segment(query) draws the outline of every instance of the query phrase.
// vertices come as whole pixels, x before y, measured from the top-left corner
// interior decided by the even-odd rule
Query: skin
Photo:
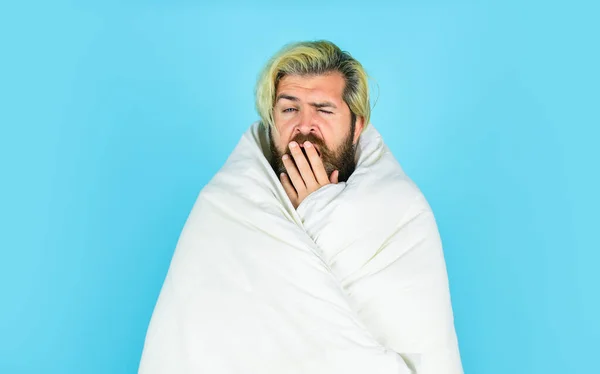
[[[340,182],[340,169],[347,171],[348,167],[340,167],[344,158],[348,161],[349,147],[354,147],[357,143],[364,126],[364,118],[357,115],[354,130],[351,125],[351,110],[342,98],[345,82],[343,75],[337,71],[323,75],[303,76],[291,75],[285,76],[279,81],[276,92],[276,102],[274,108],[274,117],[275,131],[271,132],[271,144],[272,152],[281,158],[281,163],[275,162],[274,168],[280,173],[280,180],[295,209],[311,193],[328,184]],[[349,177],[348,172],[344,172],[343,181]]]

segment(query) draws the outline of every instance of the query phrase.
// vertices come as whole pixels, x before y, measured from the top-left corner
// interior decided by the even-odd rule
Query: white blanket
[[[347,181],[325,186],[310,195],[295,210],[268,161],[268,132],[256,121],[243,136],[223,167],[201,191],[183,229],[148,329],[139,369],[140,374],[229,373],[286,374],[291,373],[462,374],[462,368],[454,325],[445,263],[440,238],[432,211],[418,187],[406,176],[372,124],[367,127],[359,139],[356,170]]]

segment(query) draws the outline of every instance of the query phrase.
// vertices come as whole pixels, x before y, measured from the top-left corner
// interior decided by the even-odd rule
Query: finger
[[[338,183],[339,176],[339,172],[338,170],[334,170],[331,174],[330,181],[331,183],[336,184]]]
[[[286,153],[282,158],[285,167],[287,171],[287,174],[291,180],[293,186],[298,194],[299,195],[306,190],[306,186],[292,159]]]
[[[291,153],[298,168],[304,182],[305,186],[309,189],[317,189],[318,185],[313,172],[309,163],[307,159],[301,149],[299,145],[293,140],[289,145]]]
[[[318,184],[322,186],[329,183],[329,180],[324,166],[322,160],[313,144],[308,141],[304,142],[304,147],[312,168],[312,171],[315,177]]]
[[[296,201],[298,196],[296,191],[293,186],[287,174],[281,172],[280,179],[286,193],[292,202]]]

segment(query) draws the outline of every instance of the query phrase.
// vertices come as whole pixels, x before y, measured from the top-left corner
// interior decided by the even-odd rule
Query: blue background
[[[418,184],[435,212],[444,245],[462,359],[466,373],[600,373],[596,359],[600,345],[599,194],[599,50],[598,7],[589,2],[421,2],[374,3],[341,1],[324,5],[317,1],[202,4],[198,1],[27,2],[0,6],[0,373],[136,373],[146,329],[181,229],[202,186],[218,171],[246,129],[258,117],[254,109],[253,88],[259,69],[274,52],[289,41],[329,39],[358,58],[372,77],[373,122],[410,177]]]

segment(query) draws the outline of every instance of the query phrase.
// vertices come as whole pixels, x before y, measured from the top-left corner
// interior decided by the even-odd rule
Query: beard
[[[356,165],[355,156],[356,148],[353,144],[353,137],[355,129],[355,121],[352,121],[350,130],[341,143],[336,149],[330,149],[322,140],[311,133],[306,135],[304,134],[299,134],[289,141],[286,147],[285,153],[280,153],[273,142],[272,127],[269,125],[269,142],[271,154],[271,159],[270,164],[278,176],[282,173],[289,174],[283,163],[282,156],[287,153],[295,164],[289,148],[289,144],[292,140],[296,141],[299,145],[308,140],[312,143],[319,154],[324,166],[327,175],[329,179],[334,169],[339,171],[338,182],[346,182],[355,169]],[[310,161],[303,147],[301,149],[310,166]]]

